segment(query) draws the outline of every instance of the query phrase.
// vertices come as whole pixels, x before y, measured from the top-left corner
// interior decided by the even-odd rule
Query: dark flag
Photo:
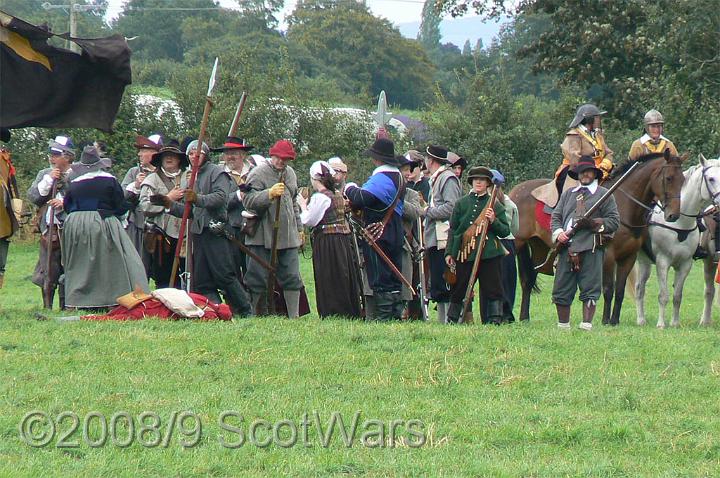
[[[0,127],[11,129],[31,126],[61,128],[94,128],[110,132],[126,85],[131,84],[130,50],[124,37],[119,35],[96,39],[70,39],[81,47],[81,54],[48,45],[48,39],[55,35],[65,39],[67,35],[56,35],[0,11]]]

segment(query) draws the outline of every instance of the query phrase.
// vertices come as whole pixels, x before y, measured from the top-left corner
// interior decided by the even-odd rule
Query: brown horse
[[[667,149],[664,153],[657,153],[644,156],[636,160],[642,162],[614,193],[621,220],[621,224],[614,238],[606,248],[603,275],[603,289],[604,303],[603,324],[618,325],[626,281],[647,233],[647,210],[656,198],[660,199],[664,212],[665,219],[670,222],[676,221],[680,213],[680,192],[684,180],[682,165],[687,156],[673,158]],[[535,266],[544,262],[552,246],[550,232],[539,225],[535,219],[536,200],[530,193],[537,187],[547,183],[548,179],[536,179],[521,183],[510,191],[509,196],[516,203],[519,212],[520,228],[515,237],[516,250],[522,294],[520,320],[529,320],[530,293],[538,290],[536,282],[538,272],[553,276],[553,265],[549,264],[536,271]],[[604,186],[609,188],[633,163],[627,162],[615,170]],[[611,312],[613,294],[615,298],[614,307]]]

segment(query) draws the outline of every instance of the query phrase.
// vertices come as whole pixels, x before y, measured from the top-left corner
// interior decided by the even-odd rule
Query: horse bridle
[[[671,167],[671,165],[667,164],[662,166],[658,171],[662,175],[663,193],[663,201],[657,201],[653,200],[648,206],[631,195],[622,188],[618,188],[626,197],[636,204],[650,212],[654,211],[654,207],[658,207],[664,213],[666,205],[672,199],[680,199],[681,195],[671,196],[668,194],[667,180],[663,171],[666,168]]]
[[[711,189],[709,180],[706,175],[706,171],[710,169],[720,167],[720,165],[711,165],[709,166],[703,166],[701,172],[704,184],[707,190],[714,207],[710,209],[699,213],[694,215],[683,213],[681,210],[680,214],[686,217],[691,217],[700,218],[714,214],[719,207],[720,207],[717,203],[717,199],[720,194],[720,190],[713,192],[713,189]]]

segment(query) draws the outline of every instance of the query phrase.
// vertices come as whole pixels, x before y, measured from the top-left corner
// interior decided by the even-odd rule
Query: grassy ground
[[[133,323],[38,322],[32,318],[41,305],[40,292],[28,279],[36,257],[35,246],[12,246],[5,287],[0,293],[0,476],[271,476],[282,475],[309,476],[718,476],[720,472],[720,339],[717,326],[699,330],[702,284],[699,266],[688,281],[682,328],[662,330],[634,325],[634,306],[628,302],[618,328],[597,327],[590,333],[557,331],[546,280],[543,293],[533,298],[533,321],[504,327],[446,327],[433,323],[369,324],[311,317],[298,321],[261,318],[225,323],[166,322],[149,320]],[[33,410],[45,412],[57,423],[56,433],[46,446],[32,447],[20,440],[19,423]],[[314,412],[325,434],[333,413],[340,413],[347,428],[359,412],[355,440],[347,448],[337,427],[325,448]],[[103,415],[117,436],[94,448],[87,441],[103,438],[99,416],[85,420],[90,411]],[[155,412],[160,418],[159,432],[141,429],[142,412]],[[242,430],[245,444],[235,450],[222,446],[240,438],[230,425]],[[652,322],[657,312],[655,287],[651,287],[648,316]],[[188,416],[169,433],[172,413]],[[276,440],[259,418],[278,425]],[[78,429],[73,432],[73,416],[57,417],[65,411],[79,415]],[[389,436],[392,420],[402,420],[393,439]],[[298,445],[284,448],[290,443],[293,426],[298,432]],[[250,442],[250,425],[259,422],[254,444]],[[305,262],[303,272],[312,290],[311,270]],[[308,414],[307,441],[303,437],[303,415]],[[128,415],[135,424],[134,434],[128,433]],[[31,431],[38,436],[44,429],[40,422]],[[83,435],[83,423],[89,423],[87,440]],[[143,421],[152,428],[151,415]]]

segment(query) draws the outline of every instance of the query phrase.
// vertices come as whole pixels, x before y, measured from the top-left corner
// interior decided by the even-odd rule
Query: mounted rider
[[[662,114],[654,109],[650,109],[644,116],[644,128],[645,134],[641,137],[633,142],[628,155],[629,159],[633,161],[644,155],[655,153],[662,153],[666,149],[670,149],[671,156],[678,156],[678,152],[674,144],[667,138],[663,136],[664,128],[664,119]]]
[[[592,104],[583,104],[577,110],[575,116],[569,125],[569,129],[561,146],[563,157],[563,161],[555,173],[555,180],[534,190],[532,194],[535,198],[552,208],[556,206],[560,193],[578,185],[577,180],[567,178],[568,171],[575,167],[582,156],[590,156],[602,174],[602,180],[606,179],[613,168],[613,152],[607,145],[601,127],[601,117],[607,113]]]

